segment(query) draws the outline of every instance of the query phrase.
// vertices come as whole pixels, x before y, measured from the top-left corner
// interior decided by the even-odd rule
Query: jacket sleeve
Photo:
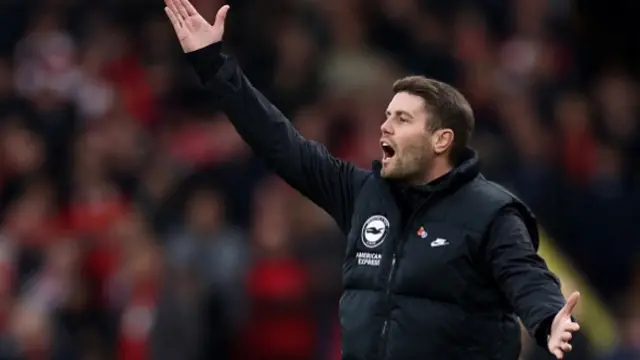
[[[537,253],[533,245],[530,234],[522,218],[515,209],[506,208],[502,210],[494,221],[490,229],[486,249],[486,256],[495,280],[530,334],[542,348],[547,349],[547,336],[553,319],[565,304],[565,300],[562,294],[559,280],[548,268],[545,262]]]
[[[222,44],[216,43],[200,50],[186,54],[204,87],[209,91],[215,102],[226,114],[240,135],[245,140],[255,153],[265,161],[268,167],[292,186],[332,216],[344,233],[348,232],[355,198],[364,181],[371,172],[360,169],[349,163],[333,157],[323,145],[306,139],[297,131],[286,117],[257,90],[253,87],[234,60],[221,52]]]

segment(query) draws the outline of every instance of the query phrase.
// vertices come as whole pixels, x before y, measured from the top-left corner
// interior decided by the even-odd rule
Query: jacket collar
[[[423,193],[431,193],[438,192],[442,190],[455,190],[479,175],[479,157],[476,151],[467,147],[461,161],[457,165],[455,168],[448,173],[424,185],[414,185],[408,186],[395,181],[391,182],[394,187],[399,187],[405,190],[412,190]],[[382,167],[381,162],[376,160],[372,165],[376,177],[381,178],[380,172]]]

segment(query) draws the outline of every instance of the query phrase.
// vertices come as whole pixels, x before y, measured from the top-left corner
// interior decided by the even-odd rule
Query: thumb
[[[562,310],[563,314],[567,315],[571,315],[573,312],[580,298],[580,293],[578,292],[573,292],[567,300],[567,302],[565,306],[564,306]]]
[[[224,27],[226,17],[230,7],[229,5],[223,5],[218,11],[215,18],[214,26],[218,27]]]

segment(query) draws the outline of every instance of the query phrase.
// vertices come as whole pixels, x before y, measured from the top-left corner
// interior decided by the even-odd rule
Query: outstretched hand
[[[568,299],[566,304],[558,313],[553,320],[548,341],[548,350],[558,359],[563,359],[565,354],[573,349],[570,343],[572,337],[572,333],[579,331],[580,327],[578,323],[572,321],[572,313],[576,306],[580,297],[580,292],[574,292]]]
[[[213,26],[205,20],[188,0],[165,0],[165,11],[172,24],[182,48],[185,53],[196,51],[217,42],[221,41],[224,33],[225,18],[229,9],[228,5],[223,6],[218,10]]]

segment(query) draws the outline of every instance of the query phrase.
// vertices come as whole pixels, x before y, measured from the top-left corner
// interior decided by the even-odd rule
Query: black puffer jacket
[[[379,169],[365,170],[331,156],[324,146],[303,138],[279,111],[251,85],[235,62],[220,53],[222,45],[218,43],[187,55],[205,87],[248,144],[283,179],[330,214],[348,238],[344,266],[344,293],[340,306],[344,360],[428,360],[517,359],[520,350],[520,329],[517,315],[544,347],[551,320],[564,304],[558,281],[536,253],[538,238],[535,219],[523,203],[500,187],[486,180],[479,172],[476,154],[469,149],[466,159],[454,170],[442,178],[422,187],[405,187],[379,178]]]

